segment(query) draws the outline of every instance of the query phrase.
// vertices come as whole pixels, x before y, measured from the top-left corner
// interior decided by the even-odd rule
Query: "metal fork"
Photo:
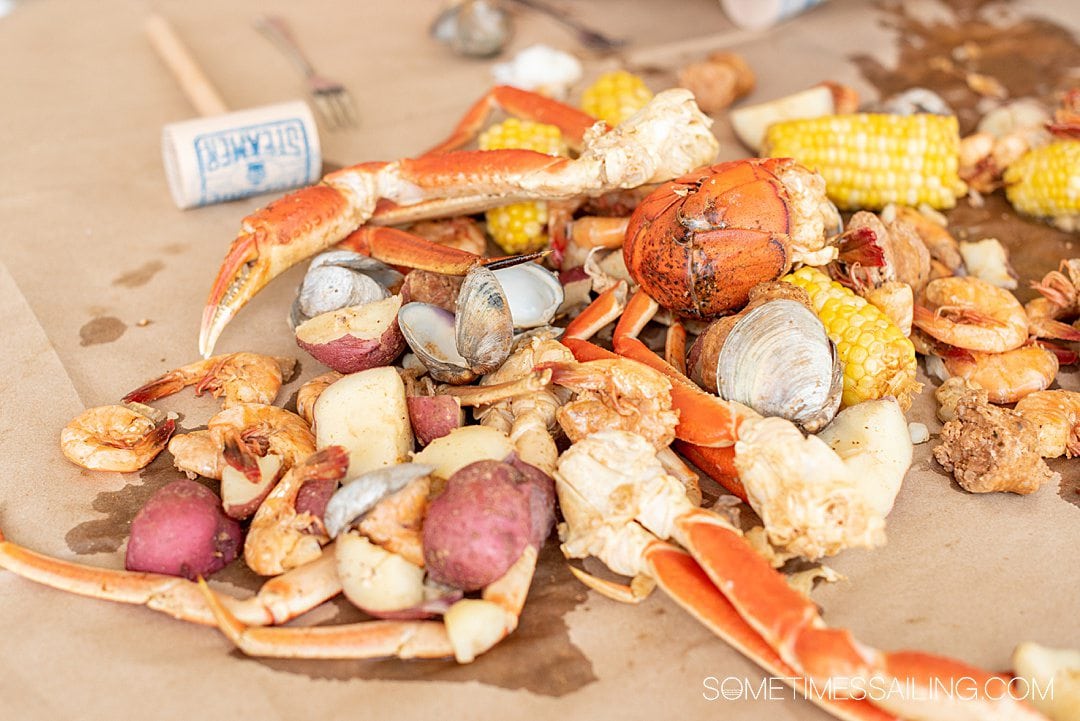
[[[256,20],[255,27],[280,49],[305,77],[310,95],[317,109],[330,129],[338,129],[355,125],[356,119],[353,102],[347,90],[341,83],[319,75],[301,50],[288,24],[283,18],[276,16],[262,16]]]

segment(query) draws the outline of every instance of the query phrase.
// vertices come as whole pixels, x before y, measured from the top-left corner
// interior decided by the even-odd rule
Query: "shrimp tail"
[[[175,430],[175,419],[169,418],[157,426],[149,433],[139,440],[138,446],[145,449],[158,448],[163,448]]]
[[[187,384],[185,377],[176,371],[172,371],[161,376],[132,391],[123,397],[122,401],[126,403],[134,402],[139,403],[148,403],[176,393],[184,388]]]
[[[1080,353],[1059,344],[1041,339],[1034,341],[1034,344],[1043,348],[1053,353],[1057,358],[1059,365],[1065,366],[1077,364],[1080,360]]]
[[[243,443],[238,434],[230,432],[225,439],[223,446],[223,456],[227,464],[242,473],[250,482],[257,483],[261,477],[261,470],[258,465],[257,460],[258,456],[247,444]]]
[[[885,259],[884,250],[880,243],[876,232],[871,227],[865,226],[848,231],[841,236],[838,260],[849,265],[857,264],[866,267],[880,267],[885,265]]]

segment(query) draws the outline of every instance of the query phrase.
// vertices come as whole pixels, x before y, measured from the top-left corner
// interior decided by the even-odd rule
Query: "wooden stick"
[[[175,32],[170,23],[161,15],[151,15],[145,23],[145,31],[152,45],[175,78],[188,99],[200,115],[205,116],[225,114],[229,111],[221,96]]]

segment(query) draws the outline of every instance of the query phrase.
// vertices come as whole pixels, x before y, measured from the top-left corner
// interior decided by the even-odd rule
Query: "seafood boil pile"
[[[123,571],[88,567],[38,554],[0,536],[0,567],[61,590],[150,608],[217,629],[246,654],[287,658],[445,658],[468,664],[516,630],[541,550],[554,530],[566,559],[595,559],[625,584],[570,566],[576,579],[609,599],[639,604],[657,587],[725,641],[841,719],[1075,718],[1063,680],[1057,706],[1036,707],[1009,695],[985,692],[1013,677],[916,651],[880,651],[825,623],[802,584],[778,570],[793,559],[808,562],[887,543],[887,516],[927,429],[907,422],[921,356],[945,422],[933,456],[966,492],[1028,494],[1059,480],[1044,459],[1079,454],[1080,393],[1052,388],[1059,368],[1080,361],[1080,258],[1041,278],[1018,280],[998,239],[957,242],[941,214],[965,194],[1004,191],[1018,212],[1074,229],[1080,206],[1075,177],[1080,91],[1052,110],[1021,101],[992,110],[975,134],[960,138],[956,119],[921,93],[866,113],[853,89],[826,83],[789,98],[730,111],[735,132],[759,157],[714,164],[719,145],[690,89],[652,92],[622,70],[589,89],[588,111],[503,85],[478,100],[444,142],[417,157],[346,167],[245,217],[212,286],[199,336],[201,359],[145,383],[113,405],[87,409],[61,430],[60,449],[76,466],[97,471],[138,472],[165,450],[186,477],[161,488],[133,518]],[[303,383],[292,411],[275,404],[297,361],[248,351],[214,355],[215,345],[242,307],[276,276],[307,260],[308,268],[287,316],[298,347],[330,370]],[[984,691],[959,698],[859,694],[872,680],[921,684],[963,676]],[[715,68],[696,69],[686,84],[730,102],[754,85],[747,65],[724,54],[709,61],[730,73],[718,91]],[[189,387],[222,401],[203,429],[180,434],[163,400]],[[345,626],[282,626],[341,593],[373,620]],[[1025,643],[1014,657],[1014,675],[1044,681],[1080,662]],[[239,558],[267,581],[252,598],[238,599],[211,588],[205,579]],[[847,698],[806,693],[842,678]],[[1039,297],[1022,305],[1013,291],[1031,281]],[[714,504],[702,485],[714,483],[726,492]]]

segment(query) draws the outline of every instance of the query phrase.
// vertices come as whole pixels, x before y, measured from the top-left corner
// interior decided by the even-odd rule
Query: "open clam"
[[[556,275],[522,257],[509,264],[500,263],[472,268],[466,276],[457,295],[455,314],[426,303],[407,303],[399,313],[399,324],[409,346],[435,379],[452,384],[468,383],[480,375],[494,371],[505,361],[511,350],[515,330],[539,327],[550,323],[563,301],[563,291]]]
[[[455,314],[432,304],[417,302],[411,302],[402,306],[398,313],[398,323],[408,345],[433,378],[441,382],[459,384],[472,382],[480,375],[470,369],[468,361],[457,349],[455,327]]]
[[[776,299],[760,305],[746,313],[732,328],[721,348],[716,370],[717,389],[722,397],[746,404],[765,416],[779,416],[792,421],[811,433],[821,429],[833,418],[839,407],[842,390],[842,366],[835,347],[818,318],[801,303],[786,299]]]

